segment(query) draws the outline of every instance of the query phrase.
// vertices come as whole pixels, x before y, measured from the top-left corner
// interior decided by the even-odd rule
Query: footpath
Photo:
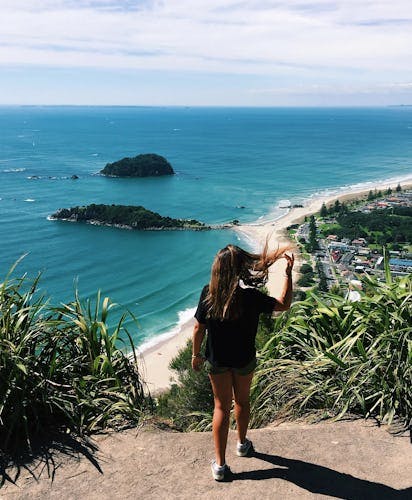
[[[233,473],[225,483],[215,483],[210,474],[210,460],[213,454],[211,433],[179,433],[156,429],[130,429],[126,431],[97,436],[92,441],[96,449],[92,452],[56,451],[32,464],[16,469],[7,470],[8,478],[0,491],[0,499],[124,499],[211,499],[238,500],[339,498],[348,499],[412,499],[412,446],[409,434],[395,435],[369,421],[358,420],[334,423],[328,422],[315,424],[287,423],[250,431],[249,437],[253,440],[255,451],[251,457],[240,458],[235,455],[236,436],[232,430],[229,437],[227,461]],[[11,482],[18,473],[15,485]]]

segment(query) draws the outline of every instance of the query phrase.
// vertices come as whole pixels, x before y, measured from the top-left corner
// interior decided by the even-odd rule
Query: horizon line
[[[236,105],[228,104],[227,105],[221,104],[196,104],[192,105],[186,104],[55,104],[36,104],[0,103],[0,107],[107,107],[130,108],[247,108],[254,109],[258,108],[263,109],[292,108],[290,109],[307,108],[377,108],[400,107],[412,107],[412,103],[398,104],[346,104],[339,105],[335,104],[327,105],[323,104],[313,105],[305,104],[307,105],[250,105],[240,104]]]

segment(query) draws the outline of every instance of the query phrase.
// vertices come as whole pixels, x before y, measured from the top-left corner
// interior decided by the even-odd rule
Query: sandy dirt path
[[[94,455],[95,465],[84,456],[69,459],[58,454],[53,456],[54,468],[49,459],[50,473],[55,472],[54,481],[50,479],[44,461],[22,470],[16,486],[8,482],[0,491],[0,499],[83,499],[140,499],[147,500],[172,499],[238,500],[339,498],[352,499],[375,499],[384,500],[412,498],[412,448],[408,435],[393,437],[385,429],[376,427],[373,422],[358,421],[312,424],[290,423],[249,431],[257,452],[251,458],[239,458],[234,454],[235,436],[232,430],[229,437],[227,459],[233,474],[226,483],[216,483],[210,475],[210,459],[213,455],[211,433],[179,433],[156,430],[132,430],[96,437],[94,442],[99,448]]]

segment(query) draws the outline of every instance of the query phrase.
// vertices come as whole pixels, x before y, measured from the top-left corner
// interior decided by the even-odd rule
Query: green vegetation
[[[329,213],[325,203],[323,201],[320,211],[320,216],[324,218],[328,216],[328,212]]]
[[[113,163],[108,163],[101,172],[104,175],[118,177],[142,177],[153,176],[172,175],[175,173],[169,162],[162,156],[155,154],[141,154],[132,158],[127,157]]]
[[[365,276],[367,292],[360,302],[350,303],[339,294],[310,295],[303,301],[295,303],[289,311],[278,316],[274,320],[266,318],[261,323],[257,340],[259,362],[252,388],[252,426],[261,427],[279,417],[293,417],[315,413],[319,416],[339,418],[349,413],[367,417],[372,416],[383,422],[390,423],[395,417],[406,426],[412,422],[412,312],[410,306],[412,299],[412,275],[391,282],[389,277],[385,284]],[[162,415],[172,419],[180,429],[203,430],[210,429],[213,407],[212,399],[206,373],[193,374],[190,369],[190,345],[181,352],[171,366],[178,371],[179,383],[159,399]]]
[[[260,427],[280,417],[290,418],[314,413],[318,416],[340,418],[348,413],[374,418],[389,423],[396,419],[406,426],[412,423],[412,275],[393,280],[386,265],[386,283],[364,275],[364,292],[359,302],[349,302],[339,294],[327,293],[321,296],[311,293],[300,302],[295,302],[290,310],[275,317],[262,316],[256,340],[259,362],[252,386],[252,426]],[[0,288],[0,452],[20,447],[23,441],[29,445],[37,432],[58,429],[80,435],[89,434],[109,426],[114,427],[141,422],[144,416],[154,412],[153,401],[145,394],[130,334],[124,327],[125,315],[114,327],[109,327],[107,320],[112,305],[106,297],[102,302],[99,293],[94,304],[80,301],[77,293],[72,303],[53,308],[38,293],[38,279],[31,282],[24,278],[13,279],[8,276]],[[178,373],[178,383],[157,399],[157,414],[172,421],[176,428],[183,430],[210,430],[213,408],[213,400],[207,373],[203,370],[198,373],[191,371],[191,342],[172,361],[171,367]],[[304,275],[314,271],[310,265],[303,265]]]
[[[322,205],[319,213],[320,217],[324,218],[328,216],[335,216],[341,214],[347,213],[349,210],[349,208],[347,204],[343,202],[342,203],[337,199],[328,209],[325,204],[324,202]]]
[[[321,261],[317,258],[316,265],[316,269],[319,279],[319,280],[318,288],[320,292],[328,291],[328,287],[327,280]]]
[[[116,427],[131,423],[136,424],[152,406],[151,399],[144,395],[144,385],[139,373],[132,339],[123,325],[125,314],[114,327],[109,328],[107,318],[112,305],[107,297],[102,301],[98,293],[94,306],[89,301],[82,303],[76,293],[74,301],[56,308],[50,307],[43,297],[38,295],[38,278],[31,283],[25,278],[12,279],[9,275],[0,287],[0,452],[13,451],[27,444],[30,448],[33,437],[42,432],[47,434],[54,429],[81,435],[88,434],[109,426]]]
[[[261,362],[256,374],[253,391],[253,425],[260,426],[270,421],[276,416],[295,416],[321,410],[330,416],[340,417],[349,412],[364,416],[374,416],[382,422],[390,422],[396,417],[406,425],[410,424],[412,417],[412,340],[411,336],[412,312],[410,306],[412,299],[412,275],[392,282],[379,283],[367,277],[368,295],[363,295],[361,302],[349,303],[340,296],[328,294],[321,298],[313,295],[306,300],[294,305],[290,312],[277,320],[271,337],[260,353]]]
[[[369,213],[365,213],[356,211],[342,214],[336,217],[337,225],[322,225],[322,231],[325,236],[328,234],[334,234],[341,238],[347,238],[351,239],[361,238],[365,238],[368,244],[377,244],[381,246],[390,243],[402,243],[412,241],[412,207],[395,207],[388,209],[374,210]]]
[[[93,222],[99,224],[122,227],[141,230],[160,229],[209,229],[209,227],[196,220],[175,219],[168,217],[164,217],[141,206],[136,206],[92,204],[85,206],[60,209],[50,217],[56,219],[80,222]]]
[[[213,407],[213,396],[208,376],[205,370],[198,372],[192,371],[191,366],[192,344],[190,340],[185,348],[181,349],[178,354],[171,362],[170,368],[176,371],[178,383],[173,385],[169,390],[159,396],[157,409],[160,416],[169,419],[178,430],[210,430]]]
[[[377,199],[382,198],[383,195],[381,190],[379,190],[379,191],[375,189],[374,191],[370,190],[367,197],[367,200],[370,201]]]
[[[308,253],[312,253],[316,250],[319,249],[319,246],[317,238],[317,230],[315,217],[311,214],[309,221],[309,241],[305,244],[305,248]]]
[[[298,280],[297,284],[302,287],[309,287],[313,285],[314,283],[314,274],[312,266],[309,264],[305,263],[300,266],[299,271],[301,275],[299,279]]]

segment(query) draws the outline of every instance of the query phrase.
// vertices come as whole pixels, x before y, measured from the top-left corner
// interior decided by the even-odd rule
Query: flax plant
[[[137,421],[141,415],[143,409],[151,409],[151,399],[145,397],[145,387],[138,370],[138,362],[133,341],[129,332],[124,326],[124,321],[130,313],[124,314],[113,328],[109,329],[107,322],[108,314],[113,305],[107,297],[102,301],[99,291],[93,307],[89,299],[84,305],[79,298],[77,292],[73,302],[54,309],[56,316],[54,326],[60,345],[59,357],[65,361],[64,375],[71,380],[71,389],[63,401],[59,394],[56,403],[71,421],[78,433],[90,432],[109,424],[113,426],[126,420]],[[123,350],[118,348],[123,345]]]
[[[9,274],[0,287],[0,450],[4,451],[21,446],[23,438],[30,447],[32,437],[40,431],[52,428],[62,428],[80,435],[90,433],[108,426],[116,426],[138,422],[146,411],[150,411],[152,403],[150,396],[146,396],[145,387],[138,370],[138,364],[132,339],[124,325],[125,315],[112,327],[108,321],[109,312],[113,305],[108,298],[102,300],[99,292],[93,306],[91,301],[82,302],[76,292],[74,302],[53,308],[38,292],[38,278],[31,283],[26,277],[12,279]]]
[[[382,422],[391,423],[395,417],[407,425],[411,424],[412,411],[412,276],[402,278],[381,283],[370,277],[363,279],[366,290],[359,302],[352,303],[339,296],[325,294],[321,298],[313,295],[303,302],[295,304],[285,318],[277,320],[273,335],[260,352],[260,364],[257,370],[252,390],[252,424],[259,427],[276,417],[299,415],[315,410],[323,410],[326,415],[339,418],[349,412],[365,416],[374,416]]]
[[[28,287],[25,278],[13,279],[7,278],[0,286],[0,445],[6,449],[15,436],[22,434],[28,437],[32,429],[38,429],[40,423],[48,412],[46,392],[47,381],[43,374],[47,361],[41,352],[47,320],[41,317],[46,305],[42,297],[35,297],[38,278]]]

